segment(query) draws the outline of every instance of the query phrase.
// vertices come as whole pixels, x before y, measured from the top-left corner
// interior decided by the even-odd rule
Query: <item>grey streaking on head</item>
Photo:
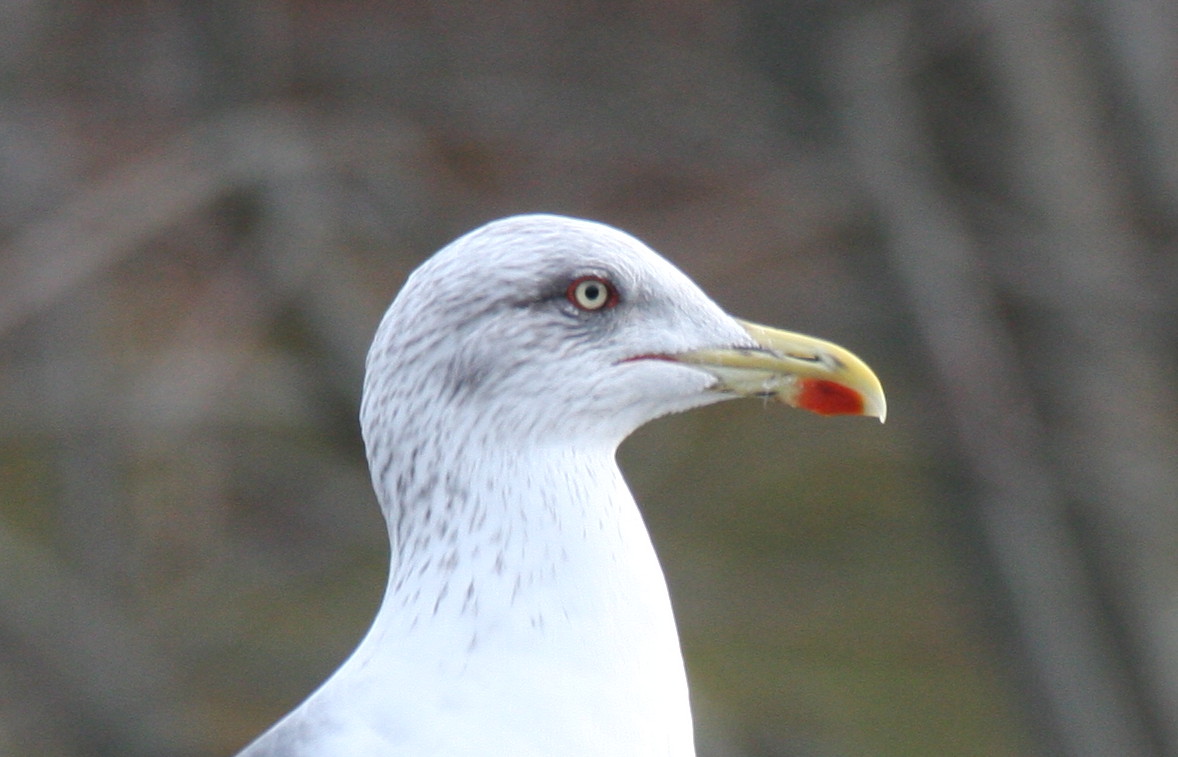
[[[694,754],[685,672],[665,583],[642,519],[613,459],[616,447],[635,427],[662,415],[742,395],[770,396],[817,411],[884,416],[884,395],[872,372],[852,354],[826,342],[741,322],[727,315],[680,271],[634,238],[603,224],[534,214],[495,221],[451,243],[416,270],[386,313],[368,357],[361,420],[374,486],[389,529],[392,557],[389,582],[378,616],[354,654],[314,694],[242,752],[244,756],[394,755],[611,757]]]

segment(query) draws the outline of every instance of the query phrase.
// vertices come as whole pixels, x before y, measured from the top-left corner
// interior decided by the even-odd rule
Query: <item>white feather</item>
[[[629,357],[748,342],[747,334],[675,268],[630,236],[598,224],[550,216],[525,216],[492,223],[445,248],[414,273],[384,319],[370,353],[361,418],[374,484],[389,526],[392,555],[389,584],[377,618],[357,650],[317,692],[243,752],[243,757],[322,755],[673,757],[694,755],[687,685],[667,588],[643,521],[614,461],[616,447],[634,428],[652,418],[724,398],[708,391],[715,379],[690,367],[659,360],[625,361]],[[579,313],[561,296],[568,281],[585,271],[613,279],[622,299],[610,312]]]

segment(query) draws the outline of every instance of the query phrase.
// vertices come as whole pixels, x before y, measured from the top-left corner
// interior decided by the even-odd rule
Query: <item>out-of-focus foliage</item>
[[[1178,11],[1162,0],[1065,5],[1039,0],[920,2],[445,3],[25,0],[0,7],[0,755],[228,755],[306,695],[356,644],[379,600],[388,558],[355,421],[364,352],[379,315],[409,270],[451,237],[498,215],[539,210],[593,217],[632,231],[679,264],[732,313],[839,340],[877,367],[890,396],[888,425],[805,416],[746,402],[663,420],[641,431],[620,453],[669,573],[695,697],[701,755],[1161,755],[1178,753],[1178,442],[1174,392],[1178,201]]]

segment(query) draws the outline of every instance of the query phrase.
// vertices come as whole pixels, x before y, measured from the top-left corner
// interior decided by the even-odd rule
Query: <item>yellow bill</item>
[[[808,336],[737,320],[757,343],[755,348],[698,350],[674,355],[675,360],[703,368],[718,379],[716,390],[742,396],[764,397],[823,415],[851,414],[879,418],[882,423],[886,417],[886,400],[881,383],[873,371],[857,356],[834,343]]]

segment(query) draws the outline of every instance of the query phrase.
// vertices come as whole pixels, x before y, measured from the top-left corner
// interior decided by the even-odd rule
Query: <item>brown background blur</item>
[[[228,755],[304,697],[345,657],[367,626],[381,594],[387,562],[385,531],[370,490],[356,420],[363,357],[376,321],[410,269],[454,236],[499,215],[542,210],[596,218],[633,232],[672,259],[733,314],[838,340],[875,366],[890,396],[887,426],[735,402],[654,423],[625,445],[620,455],[663,559],[677,607],[704,756],[1178,755],[1178,413],[1175,388],[1178,200],[1178,6],[1168,0],[895,2],[374,2],[14,0],[0,4],[0,755]]]

